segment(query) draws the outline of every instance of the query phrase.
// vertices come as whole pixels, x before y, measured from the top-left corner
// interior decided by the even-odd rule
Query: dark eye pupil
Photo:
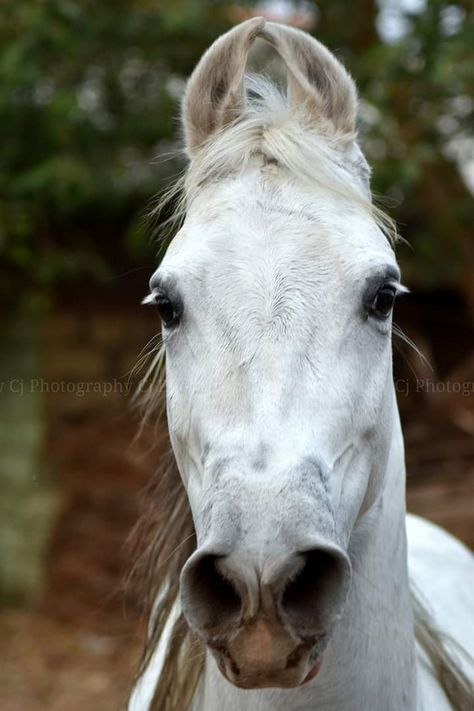
[[[377,314],[384,316],[388,316],[393,307],[395,299],[395,290],[390,287],[385,287],[380,289],[375,298],[373,305],[373,311]]]
[[[158,311],[159,315],[161,319],[165,325],[170,325],[177,320],[177,316],[175,311],[173,305],[170,300],[164,297],[157,298],[156,304]]]

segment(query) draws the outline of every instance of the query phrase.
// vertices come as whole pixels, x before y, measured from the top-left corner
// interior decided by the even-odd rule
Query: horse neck
[[[338,624],[329,647],[326,651],[321,672],[313,681],[297,689],[273,689],[241,692],[224,680],[209,656],[206,662],[198,707],[210,711],[224,708],[235,711],[253,708],[263,711],[290,709],[317,709],[321,711],[376,709],[387,711],[413,711],[416,707],[416,670],[413,621],[407,568],[405,518],[405,474],[403,442],[395,396],[392,392],[392,433],[385,471],[376,473],[383,476],[383,488],[376,502],[357,522],[351,539],[350,552],[354,572],[352,588],[343,618]]]

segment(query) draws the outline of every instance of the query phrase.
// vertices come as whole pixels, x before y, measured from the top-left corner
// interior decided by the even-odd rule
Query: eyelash
[[[163,325],[165,328],[169,329],[179,324],[179,322],[181,315],[181,309],[179,301],[175,302],[170,299],[166,294],[159,290],[155,290],[142,300],[142,304],[155,306],[158,312]]]

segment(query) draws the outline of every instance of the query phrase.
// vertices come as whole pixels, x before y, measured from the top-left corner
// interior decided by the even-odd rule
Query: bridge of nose
[[[303,556],[282,549],[274,551],[256,551],[246,550],[236,551],[217,562],[218,571],[235,587],[242,601],[242,618],[248,619],[260,614],[270,617],[278,617],[278,602],[288,581],[296,577],[304,565],[304,560]]]
[[[273,552],[263,551],[237,551],[217,561],[217,569],[235,588],[241,598],[242,604],[241,618],[243,622],[254,619],[259,616],[275,620],[279,619],[278,603],[287,582],[297,576],[304,564],[303,556],[292,554],[283,550]]]

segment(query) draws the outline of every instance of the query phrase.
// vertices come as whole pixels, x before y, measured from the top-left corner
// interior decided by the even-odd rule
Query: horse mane
[[[205,652],[198,641],[191,633],[179,608],[179,580],[183,565],[196,548],[195,531],[187,496],[172,454],[170,450],[162,459],[159,470],[144,494],[144,502],[142,515],[133,534],[134,568],[131,575],[138,587],[144,590],[146,612],[149,620],[147,640],[137,672],[135,689],[129,704],[129,711],[142,711],[146,708],[152,711],[182,711],[190,706],[203,668]],[[142,702],[145,696],[147,703]]]
[[[439,682],[452,706],[455,711],[469,711],[474,708],[474,686],[464,670],[468,666],[472,668],[473,660],[466,650],[449,635],[437,628],[428,607],[416,586],[411,582],[411,594],[415,625],[415,636],[416,640],[425,654],[435,677]]]
[[[145,495],[144,512],[134,534],[135,567],[132,574],[145,589],[149,620],[148,638],[137,673],[135,687],[129,705],[129,711],[183,711],[191,706],[204,669],[205,650],[188,628],[179,606],[179,580],[183,565],[196,548],[195,531],[187,496],[171,452],[162,461],[160,468]],[[317,134],[306,126],[303,117],[289,109],[286,98],[276,85],[264,78],[247,78],[247,108],[242,118],[213,136],[192,161],[184,174],[161,199],[150,215],[157,220],[163,211],[173,207],[172,225],[182,222],[190,205],[203,188],[224,176],[241,174],[258,154],[269,162],[274,163],[307,185],[321,185],[330,192],[338,194],[375,221],[392,244],[397,238],[395,224],[372,202],[368,188],[368,167],[361,155],[352,162],[342,158],[340,147],[354,140],[354,136]],[[472,708],[472,689],[467,678],[453,660],[418,596],[413,594],[417,639],[425,650],[438,678],[455,709],[465,711]],[[139,385],[136,397],[143,409],[143,421],[155,419],[162,410],[164,386],[164,346],[154,343],[150,363]]]

